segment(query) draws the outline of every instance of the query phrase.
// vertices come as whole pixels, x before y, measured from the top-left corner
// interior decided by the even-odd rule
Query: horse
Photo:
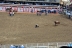
[[[61,23],[58,21],[54,21],[56,27],[58,23],[59,24]]]
[[[37,11],[37,16],[40,15],[41,17],[41,11]]]

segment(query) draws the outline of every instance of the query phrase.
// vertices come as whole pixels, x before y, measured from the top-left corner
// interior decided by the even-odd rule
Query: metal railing
[[[20,47],[22,45],[24,46],[24,48],[58,48],[62,46],[70,46],[69,44],[72,44],[72,42],[29,43],[29,44],[5,44],[5,45],[0,45],[0,48],[10,48],[11,47],[11,45],[14,45],[17,46],[16,48],[22,48]],[[72,46],[72,45],[71,46]]]

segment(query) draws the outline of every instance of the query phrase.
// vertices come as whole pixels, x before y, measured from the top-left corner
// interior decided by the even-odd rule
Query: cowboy
[[[45,15],[47,15],[47,10],[45,8]]]

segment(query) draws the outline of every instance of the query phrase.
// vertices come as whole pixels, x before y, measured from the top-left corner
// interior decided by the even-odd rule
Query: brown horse
[[[56,27],[59,23],[60,25],[60,22],[58,21],[54,21]]]
[[[41,11],[37,11],[37,17],[38,15],[41,16]]]

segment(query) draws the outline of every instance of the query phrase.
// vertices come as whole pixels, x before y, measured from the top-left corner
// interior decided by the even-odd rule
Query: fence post
[[[4,46],[3,44],[3,48],[6,48],[5,44]]]
[[[59,47],[57,42],[57,48]]]
[[[33,42],[31,45],[31,48],[33,48]]]
[[[44,44],[43,42],[43,46],[45,46]],[[44,48],[45,48],[46,47],[44,47]]]
[[[49,48],[49,42],[48,44],[48,48]]]
[[[0,44],[0,48],[2,48],[2,44]]]
[[[43,45],[44,47],[44,42]]]
[[[27,48],[27,44],[24,46]]]
[[[37,44],[37,48],[38,48],[38,42]]]

